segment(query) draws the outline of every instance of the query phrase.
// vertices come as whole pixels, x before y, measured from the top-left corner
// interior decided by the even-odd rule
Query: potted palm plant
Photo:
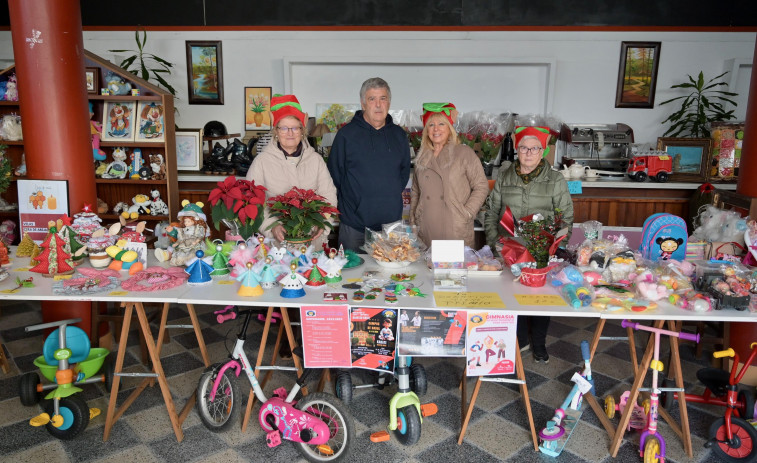
[[[688,81],[670,86],[673,88],[679,88],[688,91],[687,95],[680,96],[661,102],[660,106],[680,100],[680,107],[662,122],[671,124],[663,136],[680,137],[706,138],[710,137],[709,123],[717,121],[726,121],[735,119],[734,109],[726,110],[726,103],[730,104],[735,108],[738,104],[730,98],[739,94],[720,89],[728,84],[722,81],[715,81],[725,75],[728,71],[706,81],[701,70],[696,80],[691,75],[687,75]]]

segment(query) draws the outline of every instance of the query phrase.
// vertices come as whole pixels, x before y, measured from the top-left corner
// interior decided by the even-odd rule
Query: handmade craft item
[[[213,240],[212,242],[206,237],[205,244],[205,255],[211,259],[213,270],[211,273],[212,276],[228,275],[230,273],[229,264],[229,255],[235,243],[229,241],[224,242],[219,239]]]
[[[347,258],[343,256],[339,256],[336,249],[329,249],[328,258],[321,264],[321,268],[326,272],[325,278],[326,284],[335,284],[342,281],[342,270],[348,261]]]
[[[53,284],[53,292],[57,294],[85,294],[101,292],[112,290],[119,286],[119,272],[110,269],[102,270],[98,270],[85,267],[78,268],[79,275],[67,280],[62,280]]]
[[[254,297],[262,295],[264,291],[260,284],[260,280],[258,275],[252,270],[253,264],[249,262],[246,265],[246,270],[235,279],[242,283],[238,291],[238,295],[245,297]]]
[[[260,272],[260,284],[263,289],[270,289],[275,287],[278,283],[277,278],[278,276],[276,272],[273,268],[271,256],[267,256],[263,266]]]
[[[305,296],[305,292],[303,286],[307,281],[307,279],[296,271],[297,267],[296,263],[290,263],[290,271],[281,278],[279,282],[283,287],[280,293],[280,296],[286,298],[297,298]]]
[[[196,258],[192,263],[188,265],[186,269],[184,270],[189,276],[187,284],[192,285],[203,285],[211,282],[212,280],[210,273],[212,272],[213,268],[212,266],[203,260],[204,254],[203,250],[197,250],[195,254]]]
[[[29,235],[25,232],[17,248],[16,257],[30,257],[36,245]]]
[[[57,229],[53,222],[49,222],[49,231],[41,246],[42,251],[35,259],[38,263],[29,270],[47,277],[52,277],[56,275],[69,274],[74,273],[74,267],[71,259],[71,255],[64,250],[64,242],[57,234]]]
[[[121,287],[125,290],[132,291],[144,291],[148,292],[166,290],[182,285],[187,280],[188,276],[187,272],[177,267],[164,268],[155,266],[149,267],[133,275],[128,279],[121,283]]]
[[[312,262],[313,266],[303,274],[307,279],[306,285],[309,287],[319,287],[325,285],[325,273],[318,265],[318,259],[313,257]]]

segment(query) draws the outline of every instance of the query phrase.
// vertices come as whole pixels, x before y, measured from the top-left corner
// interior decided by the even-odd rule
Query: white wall
[[[756,33],[626,32],[341,32],[161,31],[148,33],[147,50],[174,63],[176,68],[171,80],[179,95],[177,124],[182,127],[201,127],[209,120],[220,120],[233,132],[243,132],[243,87],[248,86],[272,86],[274,93],[295,92],[306,110],[314,116],[316,103],[357,103],[360,82],[377,73],[393,86],[392,109],[418,109],[422,101],[451,100],[464,110],[480,109],[526,113],[545,107],[565,122],[609,123],[622,122],[633,127],[637,143],[652,142],[666,130],[660,124],[672,110],[670,105],[648,109],[615,109],[614,105],[621,41],[662,41],[661,55],[655,103],[679,95],[669,86],[684,81],[686,73],[696,75],[701,70],[710,78],[738,64],[732,88],[740,92],[736,114],[743,117],[745,111]],[[225,102],[222,106],[188,105],[187,96],[185,40],[222,40]],[[84,32],[84,47],[106,58],[114,58],[109,49],[135,48],[133,32]],[[550,63],[554,88],[549,89],[550,76],[539,70],[524,69],[522,83],[513,80],[513,67],[503,70],[502,66],[530,61]],[[286,60],[303,58],[318,63],[342,62],[342,68],[304,67],[284,69]],[[0,32],[0,60],[13,58],[10,32]],[[547,87],[548,95],[530,106],[542,85]],[[311,82],[307,77],[307,68],[313,73]],[[500,63],[490,67],[484,63]]]

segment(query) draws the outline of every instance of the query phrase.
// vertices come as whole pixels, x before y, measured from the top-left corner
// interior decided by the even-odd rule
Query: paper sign
[[[436,264],[452,264],[464,262],[464,240],[432,240],[432,262],[437,266]],[[454,267],[444,266],[443,268],[456,268]]]
[[[553,294],[515,294],[514,296],[519,304],[525,306],[567,306],[567,304],[563,298],[559,295]]]
[[[465,329],[467,321],[466,310],[449,310],[445,311],[416,309],[400,309],[399,322],[399,333],[398,354],[410,356],[453,356],[457,357],[465,356]]]
[[[0,291],[1,292],[7,294],[14,294],[18,292],[20,290],[16,289],[7,289]]]
[[[14,269],[13,271],[18,272],[24,272],[29,271],[29,268],[16,268],[18,269]]]
[[[217,284],[222,285],[230,285],[234,284],[235,281],[233,280],[221,280],[217,281]]]
[[[500,296],[494,292],[458,292],[436,291],[434,293],[435,302],[437,307],[472,308],[489,308],[504,309],[505,305]]]
[[[108,294],[111,296],[124,296],[128,294],[128,291],[113,291]]]
[[[339,306],[301,306],[301,327],[302,331],[305,363],[306,368],[325,368],[332,367],[347,368],[351,366],[349,307],[345,305]]]
[[[350,308],[351,346],[352,367],[371,369],[379,371],[394,371],[395,346],[397,330],[397,309],[367,308],[354,308]]]
[[[517,315],[511,313],[493,312],[474,312],[468,311],[467,316],[466,357],[467,365],[466,370],[467,376],[476,376],[510,374],[515,373]]]
[[[569,193],[572,194],[582,194],[582,185],[581,181],[568,181],[567,183],[568,185]]]
[[[72,278],[73,276],[73,274],[69,274],[71,275],[54,275],[53,277],[54,281],[67,280]]]
[[[347,282],[350,283],[362,282],[362,278],[350,278],[346,279]]]
[[[68,189],[66,180],[44,180],[38,179],[32,180],[25,179],[16,181],[19,198],[19,204],[20,236],[26,233],[38,244],[42,243],[48,232],[48,222],[56,220],[68,212]]]
[[[577,372],[575,372],[570,380],[577,384],[581,393],[584,394],[588,393],[592,388],[591,383],[586,380],[583,376]]]

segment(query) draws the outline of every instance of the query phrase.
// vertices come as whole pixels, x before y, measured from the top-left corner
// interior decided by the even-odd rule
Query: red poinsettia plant
[[[234,176],[229,176],[223,181],[217,183],[217,187],[210,192],[208,200],[211,205],[211,214],[215,228],[220,231],[220,224],[223,223],[231,230],[232,234],[241,236],[246,239],[258,232],[263,220],[263,208],[265,204],[266,188],[261,185],[257,185],[252,181],[238,179]]]
[[[332,214],[338,214],[338,209],[327,202],[326,198],[317,194],[314,190],[307,190],[294,187],[286,193],[268,198],[267,202],[271,216],[277,218],[279,223],[284,227],[286,238],[292,240],[298,240],[310,237],[313,229],[326,229],[329,225],[328,220]],[[278,224],[274,223],[268,228],[272,228]]]

